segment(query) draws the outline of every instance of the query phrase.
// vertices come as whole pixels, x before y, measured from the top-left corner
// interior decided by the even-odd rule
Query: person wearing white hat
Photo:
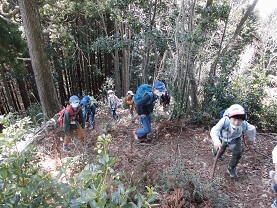
[[[136,106],[134,102],[134,94],[133,92],[129,90],[126,95],[125,100],[125,102],[128,106],[129,104],[130,114],[132,118],[133,116],[134,111],[136,107]]]
[[[120,100],[119,99],[115,94],[113,90],[108,90],[107,95],[108,93],[108,105],[109,107],[112,111],[112,116],[114,120],[115,118],[115,121],[118,117],[117,113],[116,112],[116,111],[120,104]]]
[[[220,150],[219,158],[221,158],[227,148],[232,151],[232,157],[228,165],[227,171],[228,171],[231,177],[238,177],[236,170],[237,165],[242,156],[241,137],[243,132],[247,133],[249,149],[253,149],[253,145],[255,141],[256,133],[256,127],[250,124],[246,120],[246,114],[245,110],[242,106],[238,104],[234,104],[229,107],[225,112],[225,116],[222,117],[215,126],[211,129],[210,134],[214,147],[214,152],[215,156],[218,150]]]

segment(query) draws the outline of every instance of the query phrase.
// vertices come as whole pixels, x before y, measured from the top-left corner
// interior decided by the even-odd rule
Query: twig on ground
[[[255,152],[261,155],[270,159],[271,159],[271,157],[264,154],[260,152],[255,149],[254,148],[254,152]]]

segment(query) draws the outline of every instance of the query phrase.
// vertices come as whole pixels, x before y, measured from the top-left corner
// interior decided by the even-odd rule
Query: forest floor
[[[113,139],[109,147],[110,154],[121,160],[115,164],[114,169],[126,173],[128,178],[133,184],[147,186],[155,186],[160,176],[163,175],[179,162],[189,171],[199,178],[200,183],[207,184],[211,183],[211,177],[214,158],[211,152],[211,143],[209,135],[209,128],[189,125],[184,121],[180,121],[177,123],[166,121],[167,116],[165,113],[161,113],[158,121],[153,121],[152,125],[153,131],[148,135],[152,140],[151,144],[147,145],[143,145],[132,142],[132,130],[140,128],[140,124],[138,120],[132,122],[130,118],[128,109],[118,109],[119,119],[116,121],[112,119],[108,109],[97,109],[96,120],[96,129],[86,128],[86,155],[91,158],[95,158],[96,153],[94,149],[98,135],[110,133]],[[227,166],[231,156],[231,152],[227,150],[224,155],[224,160],[217,163],[213,180],[219,181],[218,185],[219,197],[223,195],[229,195],[225,205],[220,207],[265,208],[270,207],[275,196],[270,187],[270,180],[267,172],[273,168],[271,154],[277,140],[270,134],[258,133],[256,138],[255,151],[251,152],[243,141],[243,155],[237,167],[239,177],[236,179],[231,178],[227,172]],[[82,154],[78,139],[74,139],[70,144],[71,152],[62,152],[62,140],[64,133],[60,126],[52,131],[42,140],[38,143],[38,147],[43,150],[44,154],[42,168],[54,174],[63,163],[64,159]],[[191,203],[179,207],[213,207],[208,199],[199,204],[191,202]],[[161,202],[159,207],[178,207],[173,205],[167,206]],[[163,197],[169,196],[171,193],[158,193]],[[81,171],[76,169],[72,171],[71,176]]]

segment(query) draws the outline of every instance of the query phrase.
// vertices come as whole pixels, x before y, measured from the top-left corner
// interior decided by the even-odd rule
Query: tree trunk
[[[212,64],[211,67],[210,74],[215,74],[216,67],[219,59],[221,57],[226,53],[229,48],[230,44],[234,42],[240,33],[243,28],[243,26],[246,21],[253,11],[258,1],[259,0],[255,0],[251,3],[253,4],[249,7],[244,15],[237,26],[235,31],[233,35],[230,39],[226,45],[219,53],[215,60]]]
[[[20,94],[22,98],[22,100],[25,110],[28,109],[29,105],[30,107],[30,102],[28,94],[25,83],[23,79],[17,79],[17,82],[19,89]]]
[[[44,49],[42,31],[40,23],[40,17],[38,11],[37,5],[36,5],[34,0],[18,0],[19,5],[24,27],[27,40],[29,52],[31,58],[32,68],[33,68],[36,82],[40,99],[40,103],[44,114],[49,117],[53,117],[61,108],[57,97],[55,88],[53,80],[49,66]]]
[[[13,102],[12,97],[10,93],[8,84],[5,74],[4,70],[5,72],[6,70],[3,64],[2,65],[2,70],[0,70],[2,80],[4,87],[5,92],[7,100],[8,100],[8,111],[11,111],[9,110],[13,111],[15,108]]]

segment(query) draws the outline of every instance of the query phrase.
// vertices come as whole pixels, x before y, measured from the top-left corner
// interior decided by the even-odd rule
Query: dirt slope
[[[131,132],[140,126],[138,120],[132,122],[128,115],[128,110],[118,109],[119,121],[113,121],[107,109],[98,110],[96,117],[96,130],[86,129],[87,137],[87,144],[86,146],[87,156],[92,158],[96,155],[93,149],[98,135],[104,133],[110,133],[113,138],[110,148],[111,154],[121,159],[115,166],[115,170],[125,172],[129,180],[134,184],[140,184],[155,185],[161,172],[170,169],[177,161],[181,161],[184,166],[201,178],[201,181],[206,182],[210,181],[213,163],[213,156],[211,153],[211,147],[208,129],[187,125],[183,122],[173,123],[166,121],[153,122],[153,132],[148,136],[153,139],[151,145],[138,145],[131,142]],[[228,162],[231,157],[231,151],[226,151],[223,162],[218,162],[215,172],[215,180],[221,180],[220,191],[226,194],[230,197],[226,207],[259,208],[269,208],[275,196],[270,188],[270,181],[268,177],[268,172],[272,167],[271,152],[276,143],[276,138],[263,134],[257,134],[256,150],[253,154],[243,143],[243,156],[237,168],[238,173],[240,177],[237,179],[231,179],[226,170]],[[44,139],[39,144],[39,148],[43,150],[44,163],[42,163],[43,168],[55,174],[55,169],[58,168],[66,157],[79,155],[84,151],[80,146],[77,138],[70,144],[71,152],[65,153],[61,151],[63,132],[60,127],[53,131]],[[202,203],[201,206],[190,205],[190,207],[210,207],[209,204]],[[70,173],[73,175],[80,170],[75,169]]]

